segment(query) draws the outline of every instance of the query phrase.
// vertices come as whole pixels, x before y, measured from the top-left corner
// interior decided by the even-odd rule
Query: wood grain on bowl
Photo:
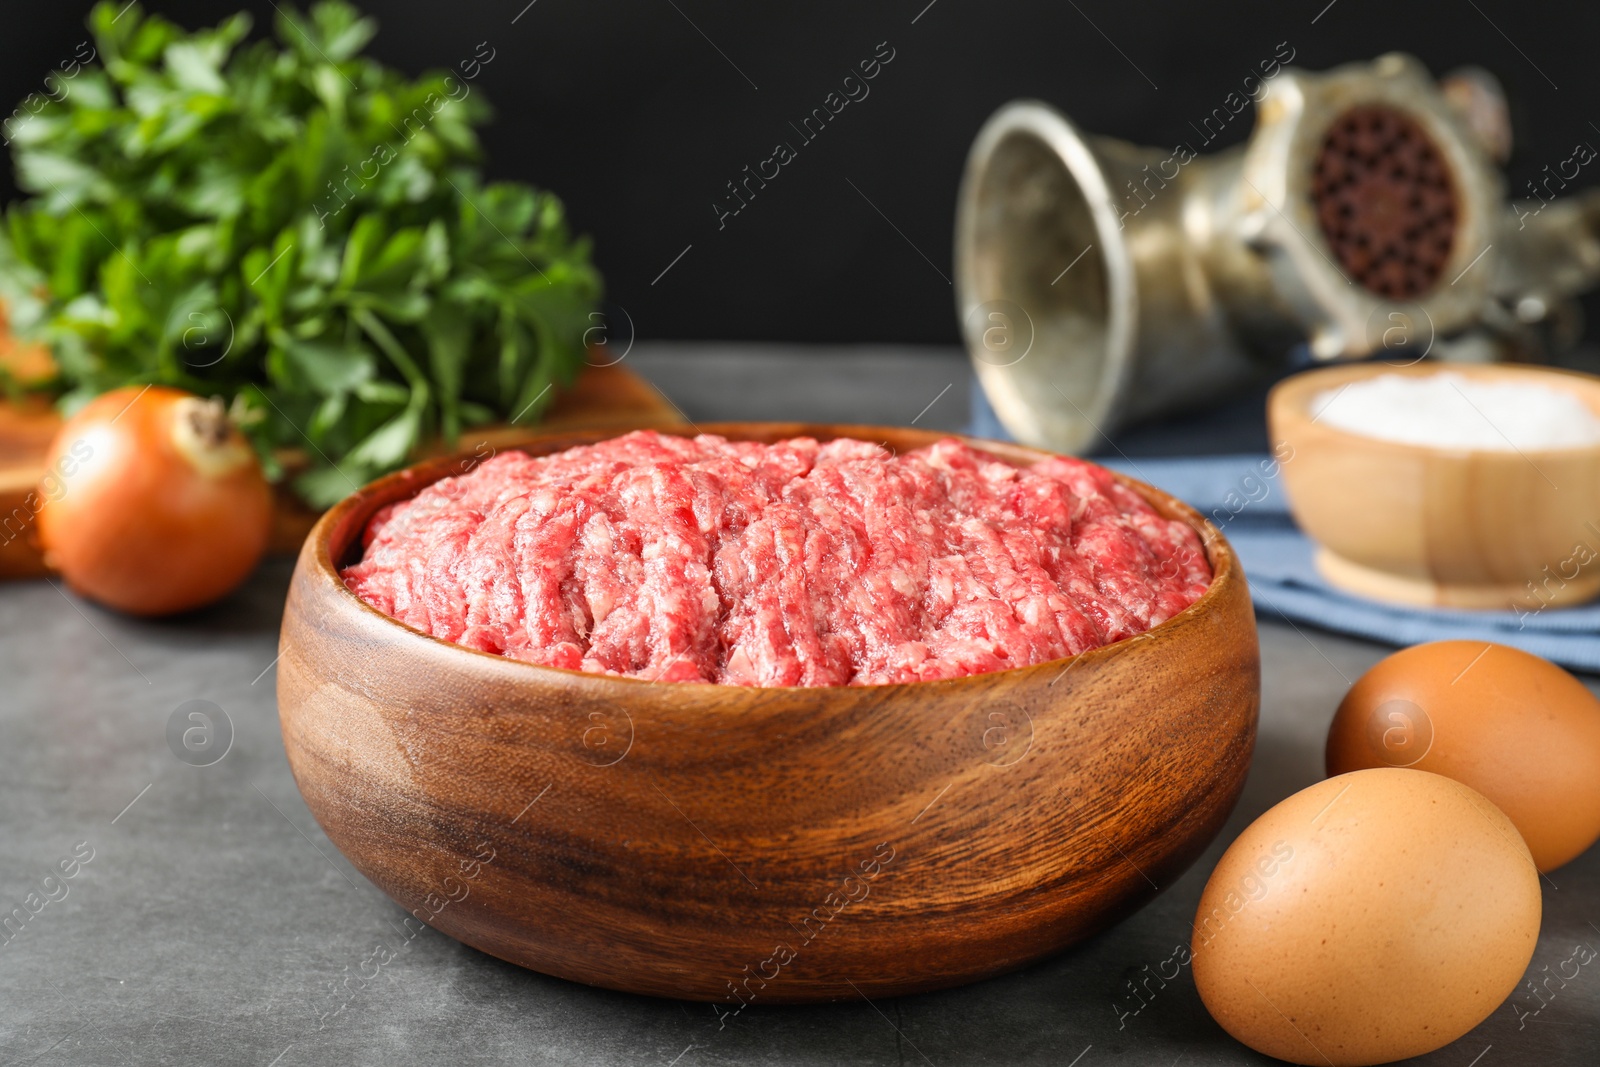
[[[459,647],[417,632],[373,610],[343,587],[336,570],[375,510],[465,466],[443,458],[378,481],[324,515],[303,548],[289,594],[277,674],[281,725],[291,766],[305,800],[337,848],[415,917],[474,947],[544,973],[630,992],[739,1004],[873,997],[946,987],[1017,968],[1090,936],[1168,886],[1217,834],[1241,790],[1254,744],[1259,688],[1258,646],[1248,591],[1233,550],[1198,514],[1160,492],[1130,482],[1163,513],[1191,524],[1204,536],[1216,578],[1199,602],[1144,635],[1051,664],[939,682],[854,688],[766,689],[640,681],[545,668]],[[908,451],[942,436],[913,430],[787,424],[726,424],[703,429],[738,439],[856,436]],[[604,433],[556,435],[528,448],[540,454],[607,437]],[[1012,462],[1030,463],[1044,454],[1020,447],[971,442]]]
[[[1310,370],[1281,381],[1268,396],[1268,419],[1294,518],[1319,545],[1316,566],[1329,583],[1360,595],[1403,604],[1523,612],[1584,602],[1600,594],[1600,572],[1589,566],[1600,546],[1600,446],[1540,450],[1435,448],[1367,437],[1333,426],[1311,412],[1316,397],[1378,375],[1427,376],[1447,369],[1435,363],[1395,367],[1380,362]],[[1600,377],[1535,366],[1450,364],[1449,372],[1485,382],[1506,381],[1569,390],[1600,414]]]

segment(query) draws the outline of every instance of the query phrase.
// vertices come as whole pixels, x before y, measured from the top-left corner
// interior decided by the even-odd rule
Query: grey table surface
[[[254,1065],[508,1063],[659,1065],[746,1064],[1119,1064],[1186,1065],[1270,1062],[1231,1040],[1206,1014],[1186,970],[1139,1007],[1124,983],[1186,942],[1203,881],[1228,841],[1270,805],[1321,777],[1324,732],[1345,686],[1389,650],[1376,644],[1263,620],[1260,742],[1242,800],[1216,844],[1148,907],[1092,941],[1019,973],[932,995],[814,1007],[751,1007],[721,1030],[709,1006],[617,994],[522,971],[429,930],[409,939],[396,931],[403,912],[349,865],[321,832],[296,792],[278,731],[272,670],[289,561],[273,560],[225,604],[180,619],[141,622],[102,611],[41,580],[0,586],[0,912],[36,904],[0,948],[0,1062],[24,1064],[250,1064]],[[965,422],[969,382],[963,358],[952,350],[643,344],[628,358],[697,421],[731,418],[844,420],[958,428]],[[1415,1062],[1452,1067],[1591,1064],[1600,1045],[1600,971],[1588,967],[1539,1001],[1525,988],[1461,1041]],[[1529,975],[1543,979],[1581,944],[1600,947],[1600,854],[1595,848],[1544,883],[1544,927]],[[1123,435],[1124,451],[1234,451],[1260,440],[1259,409],[1249,397],[1221,413]],[[178,761],[166,737],[175,709],[189,700],[211,701],[225,712],[234,736],[224,758],[204,768]],[[42,883],[73,852],[93,855],[70,881]]]

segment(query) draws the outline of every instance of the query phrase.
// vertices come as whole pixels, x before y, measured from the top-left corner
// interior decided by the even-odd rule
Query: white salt
[[[1531,450],[1575,447],[1600,443],[1600,419],[1575,393],[1561,388],[1503,380],[1489,382],[1446,371],[1424,376],[1385,374],[1317,394],[1310,405],[1315,420],[1360,435],[1397,442],[1443,448],[1494,450]]]

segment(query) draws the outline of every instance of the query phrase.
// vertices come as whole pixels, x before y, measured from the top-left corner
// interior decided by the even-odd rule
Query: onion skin
[[[130,615],[161,616],[198,608],[221,598],[245,580],[264,554],[271,526],[273,494],[247,441],[221,414],[220,408],[178,388],[133,386],[111,391],[93,400],[64,424],[50,447],[37,518],[37,535],[47,563],[79,594]]]

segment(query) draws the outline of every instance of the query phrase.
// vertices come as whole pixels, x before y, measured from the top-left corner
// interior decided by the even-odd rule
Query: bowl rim
[[[550,672],[583,685],[614,683],[627,687],[701,687],[714,691],[727,690],[791,694],[838,692],[876,695],[929,686],[974,687],[1057,666],[1063,675],[1075,665],[1112,655],[1180,626],[1209,607],[1233,582],[1248,582],[1236,555],[1220,529],[1195,508],[1156,487],[1104,467],[1113,478],[1148,502],[1162,517],[1184,522],[1198,535],[1213,575],[1204,593],[1178,613],[1140,633],[1069,656],[1033,664],[948,678],[854,686],[735,686],[703,681],[667,681],[549,666],[465,646],[434,636],[375,608],[352,591],[341,578],[330,546],[342,536],[346,552],[379,508],[413,496],[446,476],[468,473],[487,457],[461,451],[425,459],[367,483],[322,513],[302,547],[302,561],[309,555],[311,576],[361,612],[453,652],[539,673]],[[759,427],[776,441],[808,436],[824,441],[845,437],[873,441],[883,433],[926,436],[926,446],[945,439],[955,439],[989,456],[1021,466],[1064,455],[1020,444],[910,427],[833,423],[757,421],[693,424],[649,424],[622,431],[616,428],[570,429],[537,434],[495,446],[490,456],[506,451],[533,451],[539,456],[584,444],[599,443],[643,429],[686,437],[685,429],[735,440],[759,440],[748,433]]]
[[[1343,442],[1394,450],[1421,457],[1457,459],[1509,458],[1521,461],[1536,458],[1563,460],[1600,452],[1600,443],[1538,448],[1479,448],[1420,444],[1364,435],[1330,423],[1319,422],[1309,408],[1315,396],[1342,380],[1345,384],[1390,373],[1411,377],[1423,377],[1452,372],[1471,378],[1518,378],[1533,382],[1579,382],[1581,387],[1554,386],[1584,398],[1585,390],[1593,396],[1584,400],[1596,417],[1600,419],[1600,376],[1573,369],[1530,364],[1476,364],[1421,360],[1404,364],[1392,364],[1381,361],[1358,361],[1310,368],[1294,373],[1274,384],[1268,394],[1266,407],[1269,423],[1286,413],[1302,421],[1301,429],[1315,424],[1318,431]],[[1275,442],[1285,436],[1272,427]]]

